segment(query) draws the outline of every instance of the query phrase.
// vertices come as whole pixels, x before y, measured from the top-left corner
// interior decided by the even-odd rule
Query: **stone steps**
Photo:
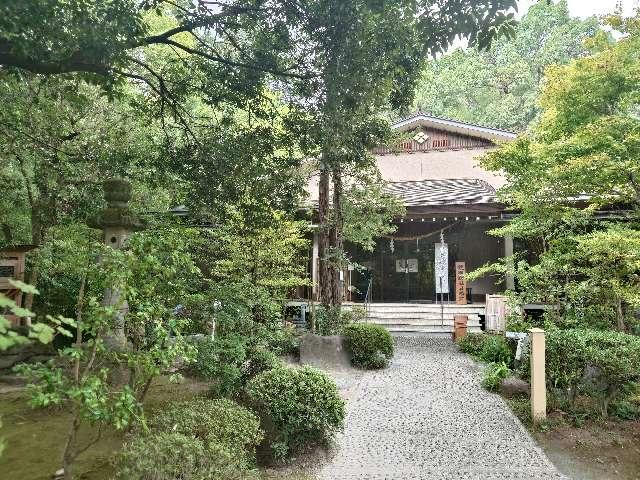
[[[440,336],[449,336],[454,330],[454,316],[459,315],[466,315],[468,319],[468,331],[477,332],[481,331],[480,315],[484,315],[485,307],[479,304],[465,305],[447,304],[443,306],[436,304],[402,303],[374,303],[369,306],[366,322],[382,325],[395,335],[410,334],[420,334]]]

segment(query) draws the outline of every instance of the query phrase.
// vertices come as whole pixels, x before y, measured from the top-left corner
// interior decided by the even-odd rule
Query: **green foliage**
[[[344,192],[342,202],[342,213],[344,224],[344,239],[361,247],[367,251],[373,251],[376,244],[376,238],[394,233],[396,228],[392,221],[405,215],[405,208],[398,198],[385,192],[384,187],[384,182],[376,168],[375,174],[368,175],[364,172],[358,172],[359,174]]]
[[[220,337],[213,340],[209,339],[198,343],[196,360],[192,367],[193,371],[199,375],[214,381],[213,390],[214,395],[228,397],[235,395],[242,386],[243,382],[243,366],[247,356],[245,343],[238,337]]]
[[[501,384],[502,380],[506,378],[510,375],[511,371],[505,362],[493,362],[488,364],[483,373],[483,377],[481,383],[484,388],[491,391],[497,391]]]
[[[310,367],[300,368],[278,368],[261,373],[251,380],[247,386],[247,396],[261,416],[266,430],[268,443],[272,448],[273,453],[282,456],[295,448],[300,448],[306,445],[325,442],[342,427],[345,415],[345,403],[341,398],[335,384],[325,373]]]
[[[262,439],[262,433],[259,428],[259,420],[251,411],[228,399],[214,399],[199,398],[183,402],[176,402],[156,413],[148,419],[147,426],[151,431],[157,433],[170,431],[200,440],[205,446],[216,444],[221,446],[238,457],[247,465],[252,465],[256,447]]]
[[[538,2],[531,6],[516,26],[514,38],[499,38],[484,52],[477,49],[459,49],[428,62],[417,87],[415,107],[431,114],[478,124],[521,131],[525,130],[540,111],[536,99],[545,71],[550,65],[564,64],[587,53],[583,42],[598,31],[597,19],[593,18],[581,19],[571,17],[566,0],[555,2]]]
[[[338,305],[327,307],[317,306],[314,311],[315,334],[326,336],[337,335],[343,332],[344,328],[350,324],[359,317],[359,315]]]
[[[594,395],[600,399],[603,416],[609,415],[609,403],[617,398],[624,389],[640,379],[640,338],[635,336],[619,332],[580,329],[560,330],[547,331],[546,340],[546,371],[548,387],[552,393],[568,396],[570,403],[574,400],[578,392],[589,395]],[[592,381],[587,381],[585,374],[588,368],[591,370]]]
[[[469,333],[462,337],[457,340],[457,344],[459,348],[462,352],[466,353],[474,357],[479,357],[480,353],[481,352],[487,335],[483,333]]]
[[[588,44],[590,53],[565,65],[549,68],[539,100],[541,111],[540,120],[528,134],[486,155],[482,162],[485,168],[506,173],[509,183],[499,193],[507,204],[521,213],[509,224],[491,233],[498,235],[511,235],[526,242],[528,250],[513,262],[521,303],[545,303],[552,306],[545,317],[563,328],[583,328],[628,330],[634,312],[638,307],[638,277],[640,270],[637,213],[640,206],[638,133],[640,124],[637,113],[640,79],[637,57],[640,29],[637,16],[626,20],[615,17],[607,19],[627,34],[623,40],[611,42],[603,35],[596,36]],[[594,214],[600,210],[625,210],[622,215],[612,215],[604,220]],[[494,266],[497,273],[503,275],[505,264]]]
[[[392,335],[383,327],[378,325],[363,323],[347,325],[343,331],[347,347],[351,353],[353,365],[369,369],[375,369],[384,368],[393,356],[394,350],[394,345]]]
[[[125,442],[114,463],[117,471],[115,478],[123,480],[171,480],[179,478],[194,480],[209,480],[213,478],[223,480],[233,480],[253,478],[250,473],[242,471],[235,452],[229,451],[216,444],[206,445],[199,439],[170,431],[153,433],[149,435],[132,437]]]
[[[27,344],[31,338],[45,344],[51,343],[55,337],[60,335],[68,337],[72,336],[70,329],[76,328],[76,324],[74,320],[60,315],[55,316],[47,315],[46,321],[33,323],[28,327],[27,338],[21,335],[13,329],[8,319],[1,312],[0,315],[0,351],[16,346]],[[0,294],[0,312],[5,311],[18,317],[31,319],[36,316],[33,312],[18,305],[12,299]],[[26,294],[38,295],[39,291],[36,288],[21,281],[13,279],[8,281],[12,286]]]
[[[261,348],[255,348],[257,349],[250,350],[248,354],[248,363],[245,367],[244,372],[245,379],[250,379],[263,372],[278,368],[282,366],[282,363],[276,354],[271,351]]]
[[[341,313],[343,317],[346,324],[361,323],[366,319],[366,311],[364,307],[360,305],[353,305],[348,308],[344,308]]]
[[[512,361],[512,352],[508,342],[503,335],[485,335],[483,344],[478,357],[485,362],[494,363],[503,363],[510,365]]]
[[[513,354],[510,345],[504,336],[500,335],[493,335],[481,333],[470,333],[458,340],[458,345],[460,350],[484,362],[490,363],[511,365]]]

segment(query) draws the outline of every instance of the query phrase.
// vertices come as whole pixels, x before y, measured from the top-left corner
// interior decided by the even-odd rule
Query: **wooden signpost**
[[[466,292],[466,278],[465,280],[466,269],[465,262],[455,262],[455,280],[456,304],[462,305],[467,303]]]

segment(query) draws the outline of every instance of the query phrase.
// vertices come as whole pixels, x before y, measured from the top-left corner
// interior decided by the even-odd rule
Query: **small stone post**
[[[104,195],[107,205],[97,216],[90,221],[89,225],[94,228],[98,228],[103,230],[105,244],[115,249],[121,249],[125,244],[127,239],[133,231],[144,229],[144,223],[129,208],[128,203],[131,197],[131,185],[128,180],[117,178],[104,181],[103,185]],[[112,288],[107,288],[104,293],[103,304],[107,306],[117,306],[118,310],[114,324],[114,329],[105,336],[105,344],[109,347],[115,349],[126,349],[126,340],[124,328],[125,317],[128,312],[128,305],[126,299],[122,299],[119,291]]]
[[[545,366],[545,334],[544,330],[537,328],[529,329],[530,343],[531,386],[531,412],[533,423],[536,424],[546,420],[546,389]]]

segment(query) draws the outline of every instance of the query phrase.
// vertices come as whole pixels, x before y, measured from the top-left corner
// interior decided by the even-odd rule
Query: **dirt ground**
[[[528,429],[549,458],[561,472],[573,480],[640,480],[640,421],[589,420],[576,427],[568,416],[559,411],[549,414],[547,421],[541,428],[533,428],[531,424],[529,400],[521,398],[505,399],[514,412]]]
[[[8,480],[50,480],[54,472],[60,468],[60,457],[69,422],[69,416],[61,409],[34,410],[28,406],[24,389],[13,385],[0,383],[0,416],[2,423],[0,430],[0,438],[4,439],[6,447],[0,458],[0,478]],[[114,473],[111,460],[122,445],[123,436],[115,431],[105,431],[100,441],[78,458],[75,471],[79,480],[106,480],[111,478]],[[204,394],[210,387],[208,383],[186,378],[179,384],[170,383],[167,378],[161,377],[152,386],[145,404],[147,411],[153,411],[169,401],[186,400],[198,394]],[[326,453],[321,450],[293,460],[290,465],[277,468],[265,469],[260,477],[265,480],[312,480],[312,476],[306,472],[312,469],[314,463],[322,460]],[[84,438],[89,439],[89,432],[81,432]]]
[[[6,447],[0,459],[0,477],[14,480],[41,480],[50,479],[53,473],[60,468],[60,458],[69,423],[69,415],[61,409],[34,410],[28,406],[24,389],[6,385],[0,388],[0,415],[2,423],[0,430],[0,437],[4,439]],[[76,469],[78,479],[89,480],[105,480],[112,477],[113,471],[110,461],[122,444],[122,434],[108,429],[94,446],[78,458]],[[149,391],[146,407],[151,410],[156,409],[169,400],[187,399],[204,392],[210,387],[206,383],[187,379],[179,384],[170,383],[166,378],[159,378]],[[88,440],[91,432],[81,431],[82,437]]]
[[[532,433],[549,458],[560,471],[574,480],[640,480],[640,421],[610,421],[609,422],[587,423],[579,428],[564,424],[552,427],[546,432],[540,431]]]

